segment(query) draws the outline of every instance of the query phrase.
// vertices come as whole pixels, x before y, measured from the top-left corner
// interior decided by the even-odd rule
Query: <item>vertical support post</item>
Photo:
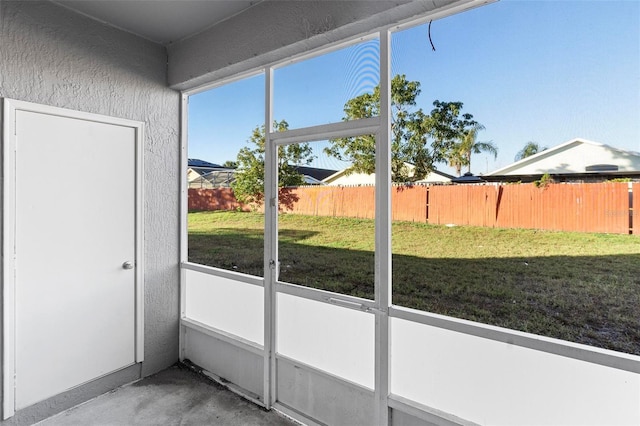
[[[136,127],[135,142],[135,194],[136,199],[135,204],[135,257],[136,261],[135,274],[135,362],[139,363],[144,362],[144,314],[145,310],[144,289],[144,285],[145,281],[144,276],[145,265],[144,250],[145,239],[144,226],[145,222],[144,217],[144,184],[145,180],[144,175],[144,125],[140,125]]]
[[[16,168],[16,109],[6,97],[2,103],[2,144],[1,148],[3,173],[2,186],[2,204],[3,208],[2,225],[2,314],[2,419],[6,420],[15,414],[15,279],[15,206],[16,196],[15,192]]]
[[[633,188],[633,183],[628,181],[628,207],[629,213],[628,228],[628,234],[634,234],[634,227],[637,227],[637,225],[634,225],[634,212],[639,209],[634,209],[634,205]]]
[[[391,126],[390,33],[387,29],[380,32],[380,126],[376,139],[375,209],[375,301],[378,311],[375,315],[375,393],[377,412],[377,424],[381,426],[387,426],[389,422],[389,411],[388,398],[390,391],[390,328],[388,312],[391,304],[391,174],[390,161],[391,157],[390,138]]]
[[[273,128],[272,106],[273,86],[272,70],[269,66],[265,71],[265,165],[264,188],[265,217],[264,230],[264,359],[264,405],[269,410],[275,401],[275,339],[276,311],[275,283],[277,279],[277,216],[278,212],[277,157],[277,148],[270,138]]]
[[[180,221],[179,225],[180,229],[180,265],[184,262],[188,261],[188,184],[187,179],[188,157],[188,104],[189,96],[183,93],[181,99],[181,116],[180,118],[181,126],[180,179]],[[179,274],[180,304],[180,320],[186,316],[186,271],[180,266]],[[180,322],[179,327],[179,361],[185,360],[185,328]]]

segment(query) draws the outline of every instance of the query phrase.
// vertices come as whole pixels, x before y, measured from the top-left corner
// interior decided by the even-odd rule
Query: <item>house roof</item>
[[[299,173],[312,178],[317,181],[323,181],[323,180],[337,172],[336,170],[318,168],[302,166],[295,166],[295,170]]]
[[[452,180],[456,178],[456,176],[437,170],[434,169],[431,173],[433,173]]]
[[[348,169],[343,169],[338,171],[331,175],[323,179],[323,182],[328,183],[333,182],[339,178],[348,174]],[[443,177],[447,180],[451,180],[455,178],[454,176],[435,169],[429,173],[426,178],[418,182],[429,181],[429,176],[436,175]],[[405,164],[414,167],[408,163]],[[376,176],[373,173],[372,176]]]
[[[194,183],[199,183],[207,181],[216,187],[223,186],[229,186],[235,179],[236,170],[231,168],[226,168],[200,160],[195,160],[194,164],[210,164],[218,167],[189,167],[189,169],[194,171],[200,175],[189,182]],[[322,169],[299,166],[295,168],[297,172],[303,175],[305,185],[320,185],[324,183],[318,178],[320,177],[332,174],[335,170]],[[188,161],[191,165],[192,160]]]
[[[608,145],[580,138],[576,138],[515,162],[505,167],[493,171],[483,176],[515,175],[552,174],[585,173],[590,170],[592,166],[599,166],[603,169],[612,169],[617,167],[617,171],[640,171],[640,153],[620,149]]]
[[[218,169],[221,168],[225,168],[222,166],[214,163],[210,163],[210,162],[198,159],[188,159],[188,167],[195,168],[214,168]]]
[[[451,180],[452,183],[464,184],[475,183],[480,183],[485,181],[480,176],[476,176],[469,172],[468,172],[463,175],[452,179]]]

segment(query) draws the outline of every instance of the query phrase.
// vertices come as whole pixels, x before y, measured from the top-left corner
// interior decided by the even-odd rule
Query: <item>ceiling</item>
[[[166,44],[180,40],[198,33],[253,6],[263,0],[110,0],[53,0],[55,3],[117,28],[130,32],[157,43]]]

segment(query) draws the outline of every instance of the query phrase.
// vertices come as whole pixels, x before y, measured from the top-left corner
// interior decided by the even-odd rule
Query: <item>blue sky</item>
[[[408,79],[420,81],[422,90],[417,106],[429,113],[433,100],[464,102],[464,109],[486,127],[478,139],[495,142],[499,150],[498,159],[479,154],[472,158],[472,172],[483,173],[510,164],[519,150],[530,140],[550,148],[578,136],[627,150],[640,151],[640,1],[508,1],[503,1],[432,22],[431,35],[436,51],[431,50],[426,25],[395,33],[392,39],[392,72],[406,74]],[[287,119],[292,128],[340,121],[345,100],[374,88],[378,82],[377,41],[373,40],[318,58],[276,70],[274,77],[274,115],[276,119]],[[235,159],[236,152],[245,145],[252,129],[264,121],[264,77],[258,76],[190,97],[189,113],[189,156],[217,163]],[[319,157],[315,164],[319,167],[340,168],[341,164],[334,160]],[[438,169],[450,171],[443,163]]]

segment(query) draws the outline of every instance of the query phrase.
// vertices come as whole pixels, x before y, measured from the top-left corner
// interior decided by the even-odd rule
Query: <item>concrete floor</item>
[[[177,365],[133,384],[127,385],[38,423],[41,426],[61,426],[65,425],[101,426],[194,425],[245,425],[292,426],[298,424],[272,411],[268,412],[235,394],[222,386],[182,365]]]

